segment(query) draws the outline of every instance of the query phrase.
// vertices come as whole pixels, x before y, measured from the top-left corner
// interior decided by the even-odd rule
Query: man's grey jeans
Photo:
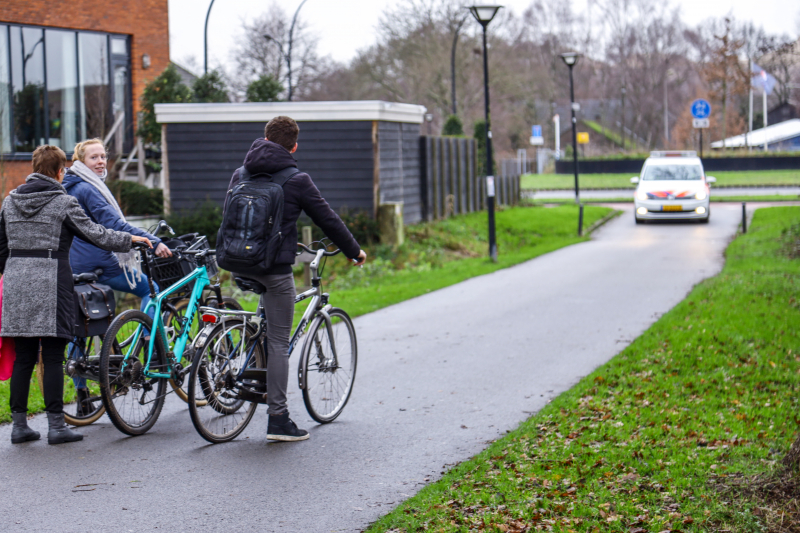
[[[267,378],[268,414],[282,414],[287,411],[286,398],[288,382],[289,364],[289,355],[288,351],[293,319],[296,292],[293,274],[285,274],[258,276],[252,275],[245,276],[259,282],[266,287],[266,292],[261,295],[261,303],[265,310],[267,325]]]

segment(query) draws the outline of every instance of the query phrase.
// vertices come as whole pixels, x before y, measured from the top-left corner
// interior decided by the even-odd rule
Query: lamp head
[[[627,88],[623,86],[621,89],[621,94],[624,95],[625,95],[627,91],[626,89]]]
[[[269,34],[264,34],[263,37],[267,40],[274,40],[274,38]]]
[[[565,64],[571,68],[576,64],[579,57],[579,54],[575,52],[567,52],[560,55]]]
[[[503,6],[499,5],[476,5],[469,7],[470,12],[477,21],[485,28],[491,21]]]

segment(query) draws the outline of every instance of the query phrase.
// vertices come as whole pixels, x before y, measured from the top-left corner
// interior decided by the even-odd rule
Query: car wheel
[[[700,220],[700,223],[707,224],[709,222],[710,218],[710,216],[709,216],[705,218]]]
[[[639,218],[635,215],[634,214],[634,218],[635,222],[637,225],[645,223],[643,222],[645,221]]]

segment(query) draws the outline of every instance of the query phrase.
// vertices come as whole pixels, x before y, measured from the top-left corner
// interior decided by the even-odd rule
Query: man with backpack
[[[286,401],[289,366],[289,345],[296,293],[292,268],[296,256],[297,220],[303,210],[357,267],[365,263],[366,255],[343,222],[322,196],[308,174],[300,171],[292,154],[297,150],[299,127],[293,119],[278,115],[265,126],[265,138],[254,141],[245,158],[243,167],[234,172],[228,189],[222,223],[217,240],[217,258],[220,266],[244,277],[258,281],[267,289],[261,296],[267,319],[267,342],[268,440],[299,441],[309,438],[308,431],[299,429],[289,417]]]

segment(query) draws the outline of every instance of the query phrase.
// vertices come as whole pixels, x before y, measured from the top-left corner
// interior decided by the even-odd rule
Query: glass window
[[[80,130],[78,98],[78,92],[77,37],[75,32],[47,29],[45,33],[46,52],[47,96],[49,128],[49,144],[58,146],[67,151],[71,151],[80,138]]]
[[[79,33],[80,107],[82,117],[85,125],[85,138],[103,138],[110,129],[113,123],[113,118],[111,114],[111,94],[109,84],[109,71],[108,40],[106,35],[86,33]]]
[[[123,38],[112,38],[111,45],[111,51],[113,55],[127,56],[127,40]]]
[[[700,166],[694,165],[653,165],[646,168],[643,179],[646,181],[652,181],[671,180],[684,181],[688,180],[693,181],[702,179],[702,171]]]
[[[15,151],[32,152],[39,144],[45,144],[46,134],[44,99],[44,34],[41,29],[24,27],[11,27],[10,39],[13,103],[14,137]]]
[[[8,39],[8,27],[4,25],[0,25],[0,153],[6,153],[11,151],[11,144],[10,131],[11,118],[10,114],[11,110],[10,73]]]
[[[128,36],[63,29],[33,27],[0,23],[0,153],[31,153],[38,145],[47,144],[56,145],[69,152],[80,139],[97,137],[104,139],[121,113],[125,113],[125,120],[120,131],[123,135],[113,143],[119,151],[129,150],[132,132],[129,40]]]

